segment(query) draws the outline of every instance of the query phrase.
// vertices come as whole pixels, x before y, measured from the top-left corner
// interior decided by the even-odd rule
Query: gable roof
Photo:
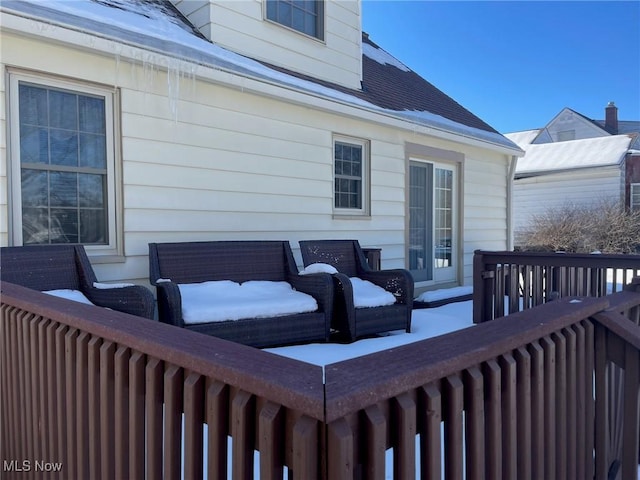
[[[168,0],[77,0],[72,2],[61,0],[35,1],[2,0],[0,11],[7,11],[131,45],[143,48],[187,62],[248,77],[336,102],[367,110],[448,134],[465,137],[505,148],[516,154],[521,153],[516,145],[372,42],[365,33],[363,40],[363,90],[352,90],[259,62],[221,47],[206,40]]]
[[[506,134],[506,136],[519,144],[526,152],[524,156],[518,159],[516,170],[516,178],[576,169],[581,168],[589,168],[619,165],[631,148],[635,136],[623,135],[607,136],[559,142],[536,144],[525,144],[525,135],[518,135],[525,132],[519,132],[515,134]],[[535,130],[528,133],[538,132]]]

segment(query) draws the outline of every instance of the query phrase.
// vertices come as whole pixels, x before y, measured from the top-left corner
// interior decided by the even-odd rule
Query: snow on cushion
[[[350,278],[353,287],[354,305],[356,308],[375,307],[395,304],[396,300],[395,296],[391,293],[376,285],[366,280],[355,277]]]
[[[189,284],[179,284],[180,293],[182,298],[182,311],[183,319],[186,324],[194,324],[250,318],[265,318],[316,311],[318,307],[316,300],[310,295],[294,290],[288,282],[248,281],[241,284],[227,280]]]
[[[339,273],[337,269],[331,265],[324,263],[313,263],[304,268],[300,273],[302,275],[318,273],[327,273],[332,274]]]
[[[67,299],[86,304],[93,305],[93,303],[81,292],[77,290],[65,289],[57,289],[41,292],[43,293]]]

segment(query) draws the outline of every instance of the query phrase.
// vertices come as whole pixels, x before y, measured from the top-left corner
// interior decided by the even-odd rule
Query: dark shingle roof
[[[367,100],[381,107],[393,110],[402,110],[425,111],[441,116],[458,123],[490,132],[497,132],[490,126],[412,70],[408,69],[401,69],[391,64],[381,63],[363,54],[363,91]],[[370,40],[367,34],[363,34],[362,41],[377,49],[381,48]]]

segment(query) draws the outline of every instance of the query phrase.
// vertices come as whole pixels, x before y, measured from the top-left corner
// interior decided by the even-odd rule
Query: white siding
[[[547,143],[551,141],[555,142],[562,141],[561,134],[565,132],[573,134],[573,138],[567,138],[563,140],[575,140],[587,138],[591,138],[609,135],[599,127],[573,111],[565,108],[548,124],[544,131],[545,135],[538,137],[534,143]]]
[[[575,170],[520,179],[514,181],[514,197],[513,201],[514,215],[514,231],[516,236],[529,225],[533,216],[541,214],[550,209],[556,209],[568,204],[589,206],[602,199],[620,200],[622,176],[620,168],[616,166],[579,170]]]
[[[144,64],[131,64],[117,56],[93,55],[84,49],[69,49],[56,42],[39,42],[2,32],[2,61],[15,67],[46,72],[119,88],[121,101],[122,169],[124,259],[116,263],[95,264],[99,280],[148,282],[148,242],[236,239],[277,239],[290,241],[299,262],[298,240],[318,238],[357,238],[363,246],[382,247],[383,268],[405,267],[405,189],[407,181],[405,144],[409,142],[461,153],[464,157],[460,178],[464,180],[461,202],[465,210],[460,222],[466,228],[459,248],[464,260],[462,280],[470,284],[473,249],[505,249],[507,244],[506,204],[508,156],[490,151],[288,103],[198,79],[182,78],[176,96],[169,95],[167,73]],[[333,137],[337,133],[371,141],[371,217],[342,219],[333,216]],[[6,153],[3,141],[0,162],[0,228],[2,246],[7,244],[7,222]],[[0,119],[4,122],[6,111],[2,108]]]
[[[173,0],[176,7],[212,42],[241,54],[290,69],[294,71],[356,89],[360,89],[361,73],[361,14],[360,1],[324,1],[324,40],[315,39],[265,19],[263,0],[257,0],[194,2],[190,0]]]

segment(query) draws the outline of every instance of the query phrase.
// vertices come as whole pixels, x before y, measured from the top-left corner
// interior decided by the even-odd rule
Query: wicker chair
[[[374,271],[370,267],[357,240],[317,240],[313,241],[300,241],[301,253],[305,267],[314,263],[323,263],[331,265],[340,273],[333,275],[336,290],[333,316],[334,328],[340,332],[342,340],[353,341],[358,338],[388,331],[402,329],[410,333],[414,286],[413,278],[407,270],[399,269]],[[396,298],[396,303],[392,305],[364,308],[355,308],[350,277],[357,277],[379,286],[392,293]]]
[[[288,241],[211,241],[205,242],[149,243],[150,279],[152,284],[156,286],[157,292],[159,318],[162,322],[259,348],[306,342],[329,340],[333,300],[333,282],[329,274],[299,276]],[[310,295],[315,298],[319,308],[313,312],[277,316],[268,318],[249,318],[201,323],[184,323],[183,308],[179,285],[217,280],[228,280],[239,283],[253,280],[276,281],[286,281],[296,290]]]
[[[0,251],[0,275],[3,281],[14,283],[32,289],[40,291],[67,289],[80,291],[95,305],[109,308],[142,317],[153,319],[156,302],[150,289],[138,285],[115,288],[96,288],[93,284],[97,282],[96,276],[82,245],[68,244],[8,247],[2,247]]]

